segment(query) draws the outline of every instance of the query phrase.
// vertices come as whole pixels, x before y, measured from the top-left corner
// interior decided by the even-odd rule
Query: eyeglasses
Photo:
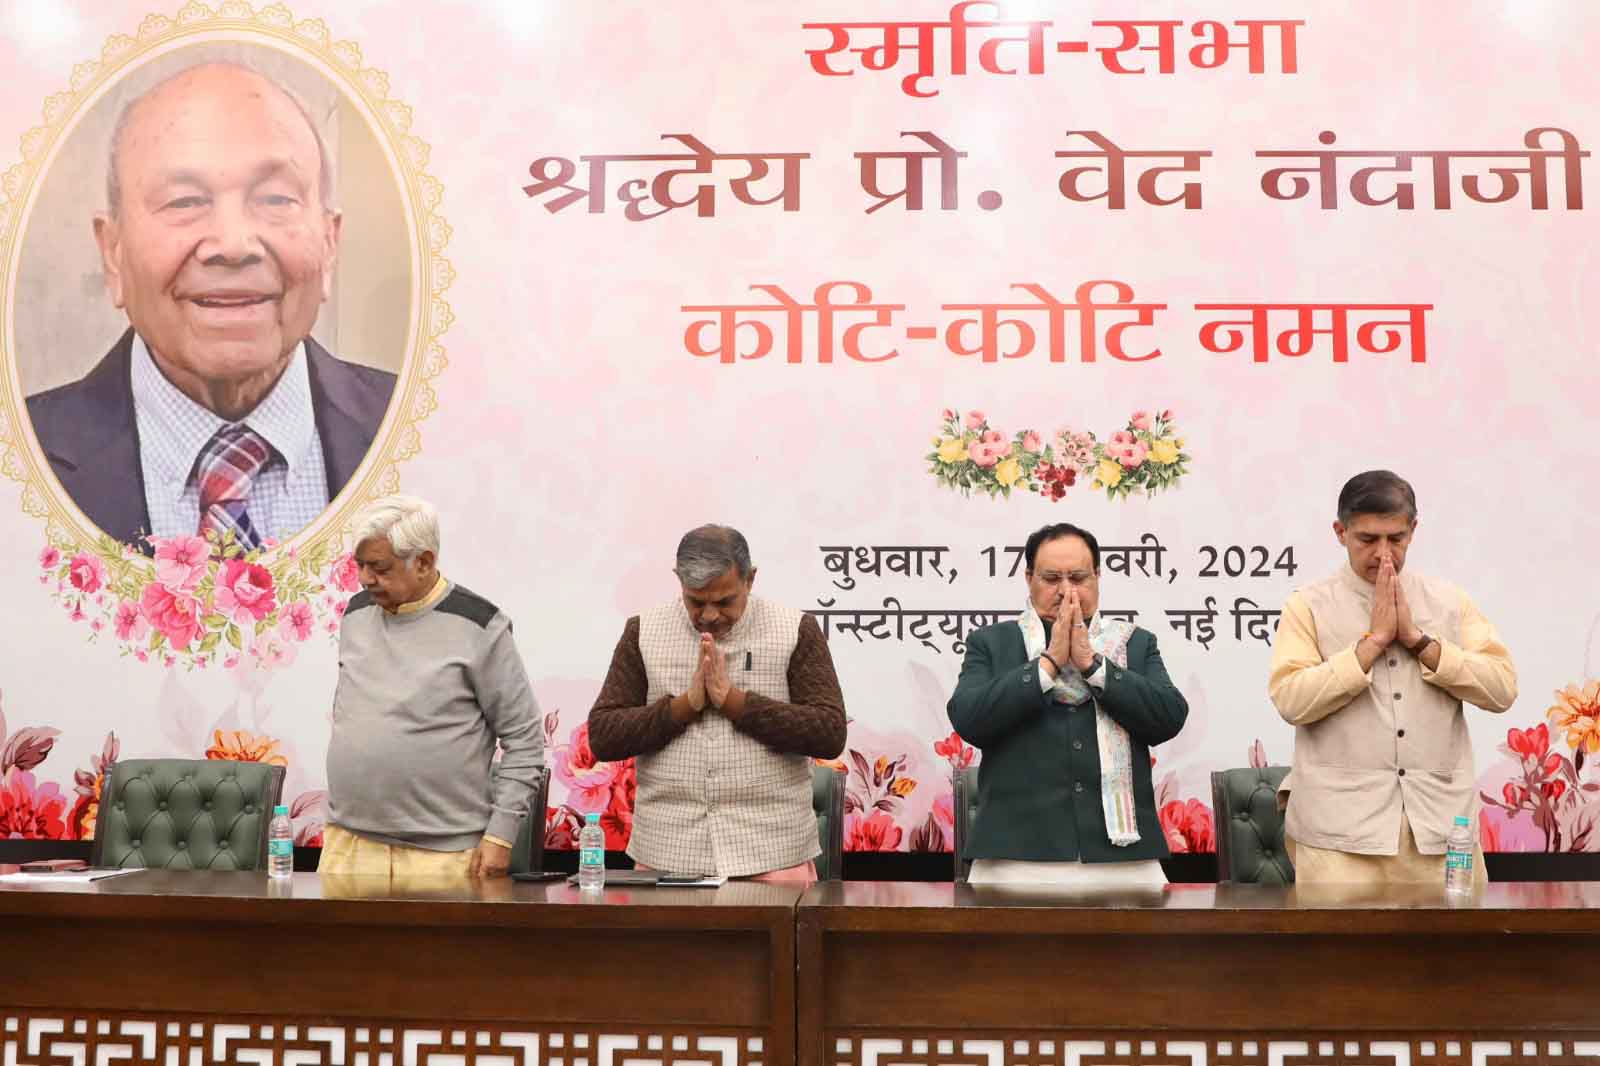
[[[1064,580],[1073,587],[1082,587],[1093,582],[1097,575],[1092,571],[1077,570],[1068,572],[1050,571],[1039,571],[1033,575],[1036,580],[1048,587],[1057,587]]]

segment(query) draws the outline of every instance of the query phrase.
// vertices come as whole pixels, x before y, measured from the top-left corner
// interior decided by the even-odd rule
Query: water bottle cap
[[[289,816],[289,806],[280,804],[274,807],[274,816]]]
[[[591,825],[598,824],[600,815],[594,812],[585,814],[585,823]]]
[[[1465,816],[1456,816],[1454,819],[1454,824],[1458,826],[1470,826],[1470,820]]]

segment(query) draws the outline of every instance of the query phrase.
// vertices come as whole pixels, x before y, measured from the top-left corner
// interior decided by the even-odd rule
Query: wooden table
[[[798,1016],[800,1066],[952,1063],[964,1066],[1306,1066],[1573,1066],[1600,1062],[1600,960],[1600,885],[1585,883],[1492,884],[1478,897],[1454,904],[1439,890],[1323,891],[1228,885],[1172,886],[1154,893],[1079,894],[968,885],[846,882],[813,886],[802,899],[796,928],[800,968]]]
[[[734,882],[717,889],[609,889],[595,899],[567,886],[511,883],[391,885],[386,879],[296,877],[274,885],[262,874],[145,871],[85,886],[0,886],[0,1062],[54,1066],[196,1066],[240,1062],[285,1066],[602,1066],[699,1061],[721,1066],[788,1066],[794,1061],[794,886]]]

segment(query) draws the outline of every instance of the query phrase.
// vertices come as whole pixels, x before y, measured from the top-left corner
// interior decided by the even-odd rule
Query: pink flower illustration
[[[53,781],[39,785],[31,773],[13,767],[0,780],[0,839],[44,839],[61,840],[67,838],[67,798]]]
[[[867,817],[852,813],[846,820],[844,850],[848,852],[870,851],[881,852],[898,850],[904,833],[890,815],[880,810]]]
[[[264,567],[235,558],[226,561],[217,579],[214,603],[217,611],[238,625],[247,625],[259,621],[272,612],[277,606],[271,573]]]
[[[604,762],[596,759],[588,742],[588,724],[586,720],[572,731],[568,744],[556,747],[551,758],[554,777],[567,788],[566,802],[581,813],[604,813],[610,802],[613,783],[622,775],[627,762]]]
[[[956,418],[956,412],[952,409],[946,408],[942,410],[941,419],[945,422],[953,422]]]
[[[970,410],[966,417],[965,424],[968,429],[973,430],[979,429],[986,421],[985,416],[981,411],[975,410]]]
[[[59,564],[61,557],[61,553],[56,548],[47,546],[40,552],[39,561],[41,568],[45,570],[52,570]]]
[[[130,601],[123,601],[118,604],[114,621],[115,632],[120,640],[138,642],[145,640],[150,626],[142,614],[138,605]]]
[[[85,552],[79,552],[71,561],[69,573],[71,584],[80,591],[92,595],[103,587],[107,578],[107,572],[104,565],[99,558]]]
[[[932,813],[936,820],[946,828],[953,831],[954,823],[954,798],[953,793],[945,793],[935,800]]]
[[[82,610],[81,600],[75,600],[70,604],[69,619],[75,623],[84,621],[87,616]]]
[[[344,592],[353,593],[359,590],[360,585],[358,565],[351,554],[346,554],[337,561],[331,570],[329,579],[331,583]]]
[[[1161,413],[1160,418],[1162,422],[1171,424],[1175,419],[1175,412],[1171,409],[1164,409]]]
[[[1038,454],[1042,452],[1044,447],[1044,440],[1038,432],[1030,430],[1023,433],[1022,448],[1030,454]]]
[[[168,538],[154,538],[157,580],[173,592],[192,590],[205,575],[210,553],[210,546],[203,536]]]
[[[1002,434],[994,430],[988,430],[980,434],[979,441],[985,444],[998,444],[1004,439]]]
[[[1130,420],[1131,424],[1135,429],[1143,431],[1149,431],[1152,427],[1154,421],[1150,412],[1142,410],[1134,412]]]
[[[279,633],[287,639],[303,641],[309,638],[315,623],[315,617],[310,605],[302,602],[286,604],[281,611],[278,628]]]
[[[183,650],[188,648],[200,631],[199,604],[187,591],[169,588],[165,583],[158,582],[146,586],[141,598],[140,608],[144,616],[174,649]]]
[[[270,670],[286,667],[293,663],[297,655],[294,645],[274,636],[251,646],[251,653],[256,656],[262,669]]]
[[[1161,807],[1158,814],[1170,850],[1175,853],[1215,852],[1215,839],[1213,815],[1210,807],[1195,798],[1187,801],[1172,801]]]
[[[1140,466],[1145,460],[1148,454],[1148,448],[1140,442],[1126,448],[1120,459],[1121,464],[1127,469],[1134,469]]]

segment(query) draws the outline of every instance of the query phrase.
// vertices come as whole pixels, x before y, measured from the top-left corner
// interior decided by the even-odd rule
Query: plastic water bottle
[[[1448,895],[1470,895],[1474,888],[1474,842],[1469,819],[1464,816],[1457,816],[1448,838],[1445,865],[1445,887]]]
[[[268,835],[268,874],[271,879],[289,879],[293,872],[293,830],[288,808],[285,804],[274,807],[274,815],[269,826]]]
[[[599,890],[605,886],[605,842],[604,831],[600,825],[598,813],[587,813],[585,817],[585,823],[579,835],[579,856],[578,883],[581,890]]]

